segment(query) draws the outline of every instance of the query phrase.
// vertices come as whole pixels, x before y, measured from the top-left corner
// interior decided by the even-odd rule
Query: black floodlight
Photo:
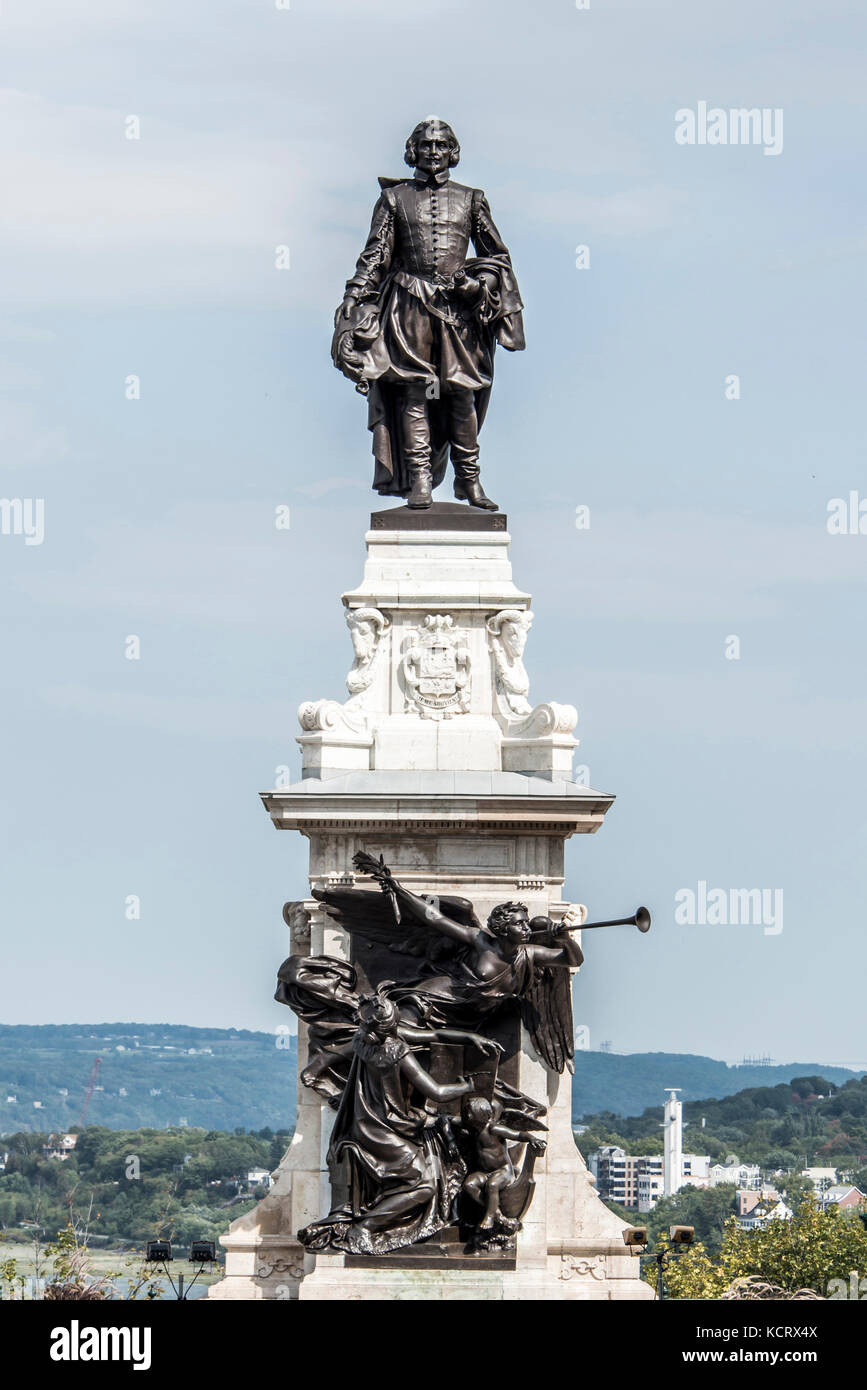
[[[166,1263],[173,1260],[171,1242],[162,1240],[147,1241],[145,1258],[146,1262]]]
[[[189,1250],[189,1262],[194,1263],[204,1264],[207,1263],[215,1263],[217,1258],[215,1242],[204,1240],[199,1240],[191,1242]]]

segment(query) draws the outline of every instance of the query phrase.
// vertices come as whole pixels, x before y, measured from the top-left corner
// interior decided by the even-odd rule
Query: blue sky
[[[0,317],[0,449],[3,496],[45,498],[45,543],[0,535],[5,658],[2,664],[4,1022],[139,1020],[272,1028],[286,1019],[270,995],[286,941],[280,905],[305,893],[306,844],[274,832],[257,798],[284,762],[297,768],[295,711],[300,700],[341,695],[350,653],[338,596],[360,580],[371,471],[363,403],[329,363],[331,317],[365,234],[379,174],[400,174],[407,131],[431,110],[452,122],[464,148],[458,179],[484,188],[514,259],[526,305],[527,353],[502,356],[483,442],[484,480],[509,515],[516,583],[532,592],[536,620],[526,652],[534,699],[575,703],[591,784],[618,795],[601,833],[570,844],[566,894],[603,918],[649,903],[654,932],[593,934],[576,991],[576,1019],[619,1050],[669,1050],[867,1064],[862,1001],[866,954],[861,869],[865,857],[864,612],[867,536],[827,534],[827,501],[866,488],[863,421],[864,19],[855,3],[664,4],[474,3],[260,3],[6,0],[2,113],[4,305]],[[675,111],[699,103],[783,109],[784,150],[676,144]],[[783,889],[784,930],[675,923],[675,893],[702,880],[712,887]],[[274,530],[274,507],[291,506],[291,530]],[[124,659],[127,635],[141,637],[141,661]],[[590,531],[575,530],[575,506],[591,507]],[[124,918],[127,895],[141,896],[141,920]],[[290,246],[291,269],[274,269],[277,245]],[[590,269],[575,269],[575,246],[590,246]],[[740,400],[725,399],[728,374],[740,376]],[[125,399],[128,375],[140,377],[141,399]],[[740,660],[725,659],[728,636],[740,637]]]

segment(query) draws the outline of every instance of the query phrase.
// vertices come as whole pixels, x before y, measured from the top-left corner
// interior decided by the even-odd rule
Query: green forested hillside
[[[95,1058],[102,1059],[86,1122],[116,1129],[189,1125],[222,1130],[271,1128],[292,1130],[295,1117],[296,1039],[294,1035],[152,1024],[122,1023],[84,1025],[0,1026],[0,1132],[65,1130],[78,1124]]]
[[[621,1054],[581,1051],[576,1053],[573,1092],[573,1120],[607,1110],[626,1116],[638,1116],[646,1107],[662,1105],[667,1087],[680,1087],[680,1100],[688,1102],[710,1096],[725,1097],[750,1087],[775,1086],[798,1076],[819,1074],[838,1085],[864,1074],[811,1062],[799,1062],[762,1067],[733,1066],[701,1055],[670,1053]]]
[[[134,1023],[0,1027],[0,1132],[66,1130],[78,1123],[94,1059],[102,1058],[97,1084],[88,1109],[87,1122],[112,1128],[199,1126],[209,1129],[293,1128],[295,1115],[296,1040],[295,1035]],[[575,1056],[573,1119],[607,1110],[622,1115],[639,1115],[646,1107],[662,1105],[665,1086],[678,1086],[685,1102],[705,1096],[725,1097],[746,1087],[773,1086],[797,1076],[819,1073],[839,1085],[856,1075],[843,1069],[802,1062],[765,1068],[732,1067],[710,1058],[688,1054],[654,1053],[623,1055],[580,1050]]]

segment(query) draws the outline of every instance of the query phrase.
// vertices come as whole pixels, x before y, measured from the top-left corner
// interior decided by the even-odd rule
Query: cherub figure
[[[520,1185],[528,1189],[535,1157],[545,1152],[546,1142],[538,1133],[510,1128],[503,1120],[503,1107],[496,1099],[492,1102],[482,1096],[470,1094],[463,1099],[461,1110],[462,1123],[474,1146],[476,1168],[467,1175],[463,1184],[463,1192],[484,1208],[485,1214],[476,1231],[473,1243],[479,1249],[494,1235],[512,1236],[518,1228],[520,1211],[524,1209],[526,1192],[519,1196],[516,1215],[508,1215],[502,1208],[502,1201]],[[520,1172],[516,1169],[510,1149],[509,1145],[527,1144],[528,1152],[524,1169]]]

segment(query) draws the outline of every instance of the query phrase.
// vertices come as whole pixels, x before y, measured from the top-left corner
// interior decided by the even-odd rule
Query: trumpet
[[[566,927],[570,931],[583,931],[592,929],[603,928],[620,925],[631,925],[636,927],[640,932],[645,933],[649,931],[651,924],[651,914],[646,907],[640,906],[632,916],[616,919],[579,924]]]

